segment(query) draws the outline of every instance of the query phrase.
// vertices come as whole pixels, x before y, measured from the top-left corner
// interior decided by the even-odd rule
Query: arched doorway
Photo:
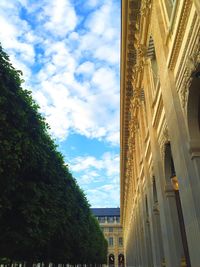
[[[118,266],[120,267],[124,267],[124,255],[123,254],[119,254],[118,259]]]
[[[172,208],[172,206],[171,205],[172,214],[178,218],[178,224],[179,224],[177,229],[180,233],[180,237],[183,249],[184,254],[184,258],[182,258],[183,261],[186,265],[186,267],[191,267],[190,259],[189,254],[187,239],[185,228],[184,218],[183,216],[181,202],[179,192],[179,188],[178,177],[177,179],[173,158],[170,143],[167,143],[165,147],[165,171],[166,183],[169,178],[173,189],[175,197],[175,202]],[[175,228],[178,225],[174,225]]]
[[[115,265],[115,258],[113,254],[110,254],[109,257],[109,267],[114,267]]]

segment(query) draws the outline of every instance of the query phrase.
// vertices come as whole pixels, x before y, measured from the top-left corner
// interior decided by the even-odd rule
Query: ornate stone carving
[[[164,140],[168,142],[169,142],[169,136],[167,128],[166,127],[163,131]]]
[[[144,61],[144,56],[145,58],[147,50],[146,46],[140,43],[140,44],[137,45],[137,63],[141,61]]]
[[[170,140],[167,127],[165,127],[162,132],[161,135],[160,148],[162,160],[163,163],[164,161],[165,154],[165,150],[166,144],[167,144],[171,141]]]
[[[143,16],[146,16],[149,12],[151,10],[152,0],[143,0],[141,4],[140,14]]]

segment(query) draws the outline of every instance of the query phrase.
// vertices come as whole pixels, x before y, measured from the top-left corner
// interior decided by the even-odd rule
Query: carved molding
[[[185,0],[184,3],[184,5],[179,23],[177,31],[173,49],[169,63],[169,67],[172,71],[173,70],[177,61],[177,60],[182,43],[187,25],[188,20],[189,16],[193,1],[191,0]]]
[[[124,90],[122,102],[123,110],[122,114],[123,118],[121,127],[123,127],[122,134],[123,132],[122,141],[122,160],[121,175],[125,175],[123,177],[121,189],[121,197],[123,209],[122,219],[124,224],[127,222],[129,216],[126,211],[130,202],[132,206],[132,201],[129,199],[132,194],[131,187],[130,185],[133,178],[133,173],[135,146],[135,137],[139,126],[138,119],[138,111],[141,105],[142,98],[141,97],[141,93],[142,89],[141,84],[143,76],[145,60],[147,51],[146,47],[141,42],[141,28],[147,30],[149,24],[147,24],[148,19],[147,17],[150,13],[152,0],[127,0],[126,2],[122,1],[122,6],[126,6],[127,10],[125,21],[127,29],[124,26],[124,33],[126,33],[126,41],[124,42],[125,54],[125,70],[123,73],[123,77],[124,81],[122,90]]]
[[[145,55],[146,57],[147,50],[146,46],[144,44],[138,43],[136,47],[137,55],[137,63],[140,64],[138,63],[144,61]]]

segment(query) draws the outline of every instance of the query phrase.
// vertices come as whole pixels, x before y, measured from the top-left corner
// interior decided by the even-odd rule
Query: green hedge
[[[91,213],[89,204],[83,192],[79,187],[69,171],[60,152],[58,152],[55,144],[48,133],[48,126],[44,119],[38,111],[38,106],[34,101],[30,92],[22,88],[22,73],[14,69],[7,55],[0,45],[0,258],[7,258],[16,261],[37,262],[74,263],[104,263],[106,260],[107,248],[107,244],[97,222]]]

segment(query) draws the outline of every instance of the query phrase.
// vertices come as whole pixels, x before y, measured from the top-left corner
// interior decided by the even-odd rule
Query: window
[[[167,12],[168,17],[170,18],[172,13],[174,1],[175,2],[174,0],[165,0],[165,2],[164,0]]]
[[[107,219],[108,223],[113,223],[114,221],[114,217],[108,217]]]
[[[162,0],[163,6],[163,12],[165,23],[166,30],[168,31],[168,34],[173,31],[174,22],[176,19],[176,15],[178,3],[181,1],[179,0]]]
[[[118,215],[116,218],[116,222],[119,223],[120,223],[120,217]]]
[[[98,217],[99,224],[100,223],[105,223],[105,217]]]
[[[123,246],[123,238],[121,237],[120,236],[118,242],[119,240],[119,246]]]
[[[155,93],[155,90],[157,87],[159,80],[158,66],[156,56],[155,50],[154,43],[152,36],[150,36],[149,41],[147,52],[147,55],[150,60],[150,78],[152,82],[151,83],[151,91],[153,97]]]
[[[109,237],[108,241],[108,245],[111,246],[113,246],[113,237]]]
[[[113,232],[113,227],[109,227],[109,232]]]
[[[157,191],[155,177],[153,177],[153,197],[154,203],[157,203],[158,201],[157,195]]]
[[[156,57],[155,52],[154,53],[151,59],[152,74],[153,75],[154,87],[158,86],[157,85],[158,79],[159,79],[158,74],[158,66]]]

